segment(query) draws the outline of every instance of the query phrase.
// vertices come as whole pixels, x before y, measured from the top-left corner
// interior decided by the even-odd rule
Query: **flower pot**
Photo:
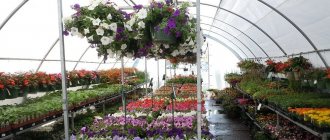
[[[293,80],[294,79],[294,75],[293,72],[286,72],[286,78],[289,80]]]
[[[320,89],[325,89],[325,80],[317,80],[317,88]]]
[[[328,80],[325,80],[325,88],[329,90],[330,90],[330,79],[326,79]]]
[[[309,86],[313,88],[314,86],[315,88],[315,84],[314,81],[316,80],[308,80]]]
[[[296,80],[300,80],[301,76],[301,73],[299,72],[293,72],[294,78]]]
[[[151,27],[150,30],[153,42],[159,43],[172,44],[176,43],[176,37],[174,35],[165,33],[163,30],[154,30],[154,27]]]
[[[72,81],[71,80],[71,84],[70,87],[74,87],[78,86],[78,81],[76,80]]]
[[[38,90],[38,89],[39,88],[33,86],[29,87],[28,91],[29,89],[29,94],[36,94]]]
[[[9,99],[17,98],[19,93],[17,89],[13,88],[8,89],[10,88],[4,90],[6,98]]]
[[[0,89],[0,100],[5,100],[6,98],[5,94],[3,89]]]
[[[17,96],[21,97],[25,96],[29,91],[28,87],[24,87],[19,90],[19,95]]]

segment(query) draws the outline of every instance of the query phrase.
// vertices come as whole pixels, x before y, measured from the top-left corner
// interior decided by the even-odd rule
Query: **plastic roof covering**
[[[330,0],[319,0],[315,1],[307,0],[201,0],[201,25],[204,34],[216,39],[219,46],[225,46],[230,47],[232,52],[239,55],[242,59],[251,58],[265,59],[269,57],[279,59],[284,59],[277,56],[285,56],[293,54],[298,54],[302,52],[309,52],[302,55],[310,59],[316,67],[323,67],[330,63],[329,47],[330,41]],[[24,70],[37,70],[40,65],[39,71],[60,72],[60,59],[58,38],[57,11],[57,1],[33,0],[1,0],[0,9],[0,71],[5,71],[12,72]],[[112,67],[120,67],[120,63],[114,59],[110,59],[105,63],[101,63],[101,58],[98,58],[95,50],[89,47],[87,40],[68,36],[65,40],[67,66],[67,70],[78,69],[88,69],[92,70],[101,69],[108,69]],[[69,16],[74,12],[69,6],[77,3],[85,5],[90,1],[82,0],[63,0],[63,12],[64,16]],[[120,6],[131,6],[135,4],[147,5],[150,0],[112,0]],[[126,66],[133,66],[134,60],[125,60]],[[196,14],[195,7],[190,7],[190,13]],[[46,60],[42,64],[42,60]]]

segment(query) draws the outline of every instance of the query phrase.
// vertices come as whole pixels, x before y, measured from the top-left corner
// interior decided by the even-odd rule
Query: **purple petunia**
[[[79,4],[73,4],[75,5],[71,6],[71,8],[77,11],[80,11],[80,7],[81,8]]]
[[[178,9],[176,10],[175,11],[173,15],[175,17],[179,16],[180,14],[180,10]]]
[[[178,31],[176,33],[176,38],[178,38],[182,36],[182,33]]]
[[[170,18],[167,23],[167,27],[169,27],[169,29],[177,28],[176,27],[175,19],[174,18]]]
[[[135,5],[134,4],[133,9],[138,10],[142,9],[143,7],[143,5],[138,4],[140,5]]]
[[[163,3],[157,3],[158,8],[163,8]]]
[[[168,6],[171,2],[171,0],[165,0],[165,1]]]
[[[68,36],[69,34],[69,33],[66,29],[64,32],[63,30],[63,35]]]

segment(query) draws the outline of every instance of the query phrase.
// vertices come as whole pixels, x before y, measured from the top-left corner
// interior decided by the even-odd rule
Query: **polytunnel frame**
[[[226,37],[225,36],[213,31],[205,29],[202,30],[209,32],[210,32],[219,36],[223,38],[231,43],[239,49],[246,57],[244,58],[249,58],[247,54],[235,43],[231,40]]]
[[[314,50],[313,52],[315,52],[320,58],[323,63],[326,67],[329,67],[327,63],[324,58],[320,52],[324,50],[318,50],[318,49],[312,41],[298,25],[294,23],[291,19],[281,12],[274,7],[267,3],[262,0],[257,0],[257,1],[271,9],[271,10],[276,12],[278,14],[288,22],[307,40]],[[213,17],[212,27],[217,27],[213,25],[213,24],[216,19],[216,15],[217,15],[219,10],[223,10],[236,16],[248,22],[255,27],[270,39],[271,39],[274,44],[283,52],[284,56],[271,56],[274,57],[283,57],[288,56],[288,55],[281,46],[277,43],[275,39],[273,39],[270,35],[257,25],[251,21],[242,16],[227,9],[225,9],[221,7],[221,2],[224,0],[220,0],[219,5],[220,6],[216,6],[211,4],[204,3],[200,3],[200,5],[210,6],[216,8],[217,8],[214,18]],[[7,17],[2,23],[0,26],[0,31],[6,24],[16,13],[19,10],[30,0],[23,0]],[[39,70],[43,63],[47,59],[43,58],[38,66],[37,70]],[[251,37],[247,36],[244,32],[239,30],[239,31],[245,35],[250,39],[256,44],[258,44]],[[269,59],[270,58],[266,52],[258,45],[257,45],[266,55]],[[134,1],[135,0],[129,0],[132,4],[136,5]],[[126,1],[128,0],[124,0],[127,5],[132,6]],[[79,61],[78,61],[76,65],[79,65],[77,64],[81,62]],[[49,53],[48,51],[45,56],[47,56],[47,53]],[[196,2],[193,3],[196,5]],[[16,59],[19,60],[23,60],[21,59]],[[176,4],[178,1],[176,0]]]

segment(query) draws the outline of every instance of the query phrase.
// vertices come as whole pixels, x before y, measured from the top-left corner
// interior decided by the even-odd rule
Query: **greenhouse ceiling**
[[[227,47],[238,59],[250,59],[261,60],[270,58],[281,59],[295,55],[303,55],[311,60],[316,67],[327,67],[330,63],[330,57],[329,53],[330,47],[330,0],[319,0],[315,1],[307,0],[201,0],[201,27],[206,37],[219,43],[219,46]],[[13,72],[21,70],[52,71],[55,68],[60,68],[60,60],[57,19],[57,1],[33,0],[2,0],[0,6],[0,40],[1,44],[0,61],[1,71],[6,71]],[[106,63],[102,63],[102,59],[97,57],[97,53],[85,40],[75,37],[65,37],[65,42],[67,65],[68,70],[85,68],[94,70],[114,67],[117,61],[114,59],[109,59]],[[147,5],[150,0],[110,0],[117,4],[118,6],[130,11],[129,7],[138,4]],[[63,2],[63,12],[64,16],[70,16],[74,11],[69,7],[76,3],[88,5],[89,1],[75,0],[67,0]],[[190,7],[190,13],[195,15],[196,11],[195,7]],[[127,59],[127,64],[133,64],[133,60]]]

